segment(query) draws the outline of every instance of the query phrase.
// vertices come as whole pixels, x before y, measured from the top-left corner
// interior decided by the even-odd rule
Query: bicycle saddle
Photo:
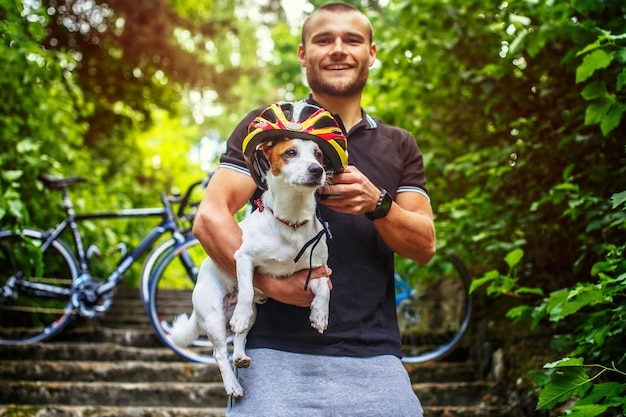
[[[59,178],[43,174],[38,175],[38,179],[42,181],[45,186],[51,189],[62,189],[77,183],[86,182],[88,179],[81,177],[75,177]]]

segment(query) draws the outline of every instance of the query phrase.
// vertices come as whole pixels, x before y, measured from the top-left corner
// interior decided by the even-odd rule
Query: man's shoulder
[[[377,117],[370,117],[376,125],[376,130],[378,134],[385,136],[389,138],[406,139],[413,139],[413,135],[407,130],[401,127],[391,124],[385,122],[381,119]]]

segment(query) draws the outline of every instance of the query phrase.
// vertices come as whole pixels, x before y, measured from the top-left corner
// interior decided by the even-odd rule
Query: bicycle
[[[469,273],[458,256],[452,252],[445,255],[436,255],[433,265],[417,268],[419,272],[410,284],[396,272],[395,277],[396,300],[399,328],[402,341],[403,362],[413,364],[441,359],[449,355],[457,348],[468,329],[472,314],[473,306],[469,291],[471,280]],[[184,287],[172,282],[171,265],[176,256],[176,252],[170,252],[162,258],[148,282],[148,315],[155,331],[163,343],[179,356],[190,361],[204,363],[216,363],[212,357],[211,342],[203,335],[186,347],[181,347],[170,341],[169,334],[174,318],[184,312],[191,313],[191,295],[193,288],[191,280],[185,281],[189,284]],[[190,240],[181,246],[179,250],[189,250],[200,243],[196,240]]]
[[[413,364],[437,360],[447,357],[459,346],[469,327],[473,312],[473,303],[470,293],[471,278],[463,262],[455,252],[449,251],[442,254],[437,253],[427,266],[421,266],[411,263],[414,270],[410,284],[396,272],[395,277],[396,302],[398,321],[402,343],[403,362]]]
[[[200,247],[188,247],[189,242],[197,243],[187,228],[180,225],[192,223],[194,213],[188,209],[195,206],[190,200],[193,190],[200,185],[206,185],[206,180],[192,184],[183,197],[161,194],[162,207],[129,209],[111,212],[76,214],[68,192],[69,187],[87,180],[81,177],[57,178],[40,174],[39,178],[46,188],[61,191],[66,216],[60,223],[46,231],[28,228],[18,231],[0,230],[0,344],[22,344],[46,341],[57,335],[76,317],[94,318],[107,312],[113,303],[113,290],[122,281],[124,273],[164,235],[171,235],[168,239],[159,244],[151,251],[143,265],[140,281],[148,282],[154,268],[162,258],[175,252],[183,272],[177,274],[184,279],[195,278],[200,260],[206,255]],[[127,218],[133,217],[161,217],[161,221],[151,229],[133,251],[123,253],[114,270],[103,280],[94,277],[90,270],[90,258],[99,251],[94,247],[85,248],[78,226],[79,222],[92,219]],[[73,247],[62,240],[61,236],[68,228],[71,236]],[[142,299],[147,306],[150,302],[142,292]],[[178,204],[179,208],[176,214],[171,204]]]
[[[211,343],[202,336],[185,349],[176,345],[168,338],[172,321],[179,313],[191,311],[191,294],[196,281],[197,268],[206,255],[198,241],[191,234],[188,228],[181,228],[179,223],[192,224],[194,212],[186,213],[192,191],[202,182],[193,183],[182,198],[161,194],[163,208],[133,209],[111,213],[75,214],[67,188],[86,179],[76,177],[63,179],[40,177],[46,186],[62,192],[67,218],[50,230],[25,229],[18,233],[8,230],[0,231],[0,313],[0,344],[19,344],[45,341],[57,335],[77,316],[92,318],[105,313],[113,302],[113,290],[133,263],[164,235],[170,233],[171,237],[154,247],[143,264],[140,283],[140,295],[154,330],[160,340],[180,357],[195,362],[214,363]],[[439,359],[449,354],[457,347],[468,328],[472,312],[472,303],[469,294],[470,277],[458,256],[452,253],[445,257],[436,258],[426,267],[417,268],[417,277],[408,282],[397,273],[395,278],[396,302],[405,363],[416,363]],[[86,252],[76,223],[90,219],[139,217],[162,216],[161,220],[132,252],[124,255],[113,272],[103,281],[93,278],[89,269],[90,248]],[[76,254],[59,236],[69,227]],[[173,212],[172,203],[179,204],[178,214]]]

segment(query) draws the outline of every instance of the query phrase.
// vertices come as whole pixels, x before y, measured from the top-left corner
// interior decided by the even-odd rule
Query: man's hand
[[[381,194],[380,189],[376,186],[360,171],[356,167],[349,165],[345,169],[341,174],[336,174],[330,179],[331,185],[320,188],[321,199],[320,203],[325,205],[335,211],[349,214],[360,215],[374,210]]]
[[[268,297],[283,303],[303,307],[310,307],[314,296],[311,290],[311,285],[305,292],[304,287],[309,270],[305,269],[297,272],[289,277],[282,277],[278,278],[262,274],[256,273],[254,279],[254,286],[265,293]],[[329,277],[333,271],[327,267],[319,267],[312,270],[310,279],[325,277]],[[332,284],[329,280],[329,286],[332,291]]]

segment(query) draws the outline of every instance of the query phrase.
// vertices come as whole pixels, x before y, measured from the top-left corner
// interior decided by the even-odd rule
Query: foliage
[[[576,400],[569,415],[593,416],[601,414],[614,407],[620,407],[626,411],[626,372],[616,368],[626,366],[626,333],[623,324],[626,319],[626,268],[626,241],[619,245],[605,244],[605,259],[597,262],[589,273],[596,278],[597,282],[579,282],[567,288],[563,288],[552,292],[534,307],[524,304],[510,309],[506,316],[517,321],[526,318],[530,318],[532,329],[542,320],[549,320],[556,330],[552,345],[561,351],[568,349],[567,357],[545,365],[543,373],[535,373],[535,378],[542,388],[536,409],[551,409],[575,396]],[[487,294],[494,296],[504,295],[525,296],[529,294],[543,295],[540,288],[529,288],[520,286],[515,272],[523,257],[523,252],[517,248],[505,257],[509,270],[508,274],[501,274],[496,270],[490,271],[473,283],[472,292],[485,284]],[[624,204],[626,192],[613,195],[613,209]],[[626,219],[611,226],[622,231],[626,228]]]
[[[40,173],[59,171],[66,167],[76,168],[86,155],[79,147],[87,126],[79,121],[79,116],[88,114],[88,109],[84,107],[83,96],[70,72],[76,60],[67,53],[42,49],[41,44],[45,36],[45,26],[48,20],[47,15],[39,10],[25,10],[12,0],[0,0],[0,73],[0,149],[0,161],[2,168],[0,179],[0,219],[3,224],[20,225],[41,220],[41,211],[29,211],[25,196],[35,197],[41,194],[41,188],[34,179]]]
[[[545,317],[559,329],[554,348],[571,348],[571,355],[591,362],[623,364],[624,339],[620,328],[624,290],[623,276],[616,271],[623,267],[625,213],[612,210],[608,202],[613,193],[626,189],[626,159],[624,138],[626,99],[626,4],[613,1],[584,1],[540,2],[519,0],[507,2],[485,0],[409,1],[391,1],[385,14],[374,18],[380,66],[372,71],[373,79],[367,92],[366,105],[371,112],[414,133],[425,154],[430,191],[435,212],[440,250],[456,249],[478,277],[473,289],[484,289],[491,296],[513,295],[524,304],[509,311],[510,318],[531,317],[534,324]],[[588,398],[594,397],[593,391],[584,391]]]
[[[594,380],[599,379],[605,372],[612,372],[626,378],[625,373],[612,366],[611,368],[600,365],[592,365],[584,366],[581,358],[565,358],[545,365],[547,382],[539,398],[537,409],[554,409],[558,403],[566,401],[574,396],[578,397],[575,405],[567,415],[576,416],[594,416],[602,414],[612,407],[617,407],[626,410],[626,397],[624,393],[626,389],[626,384],[621,384],[617,382],[604,382],[594,383]],[[589,370],[595,371],[593,377],[589,377]]]
[[[413,132],[425,153],[429,188],[435,209],[440,248],[452,247],[468,261],[479,275],[499,264],[503,254],[515,248],[523,248],[527,262],[520,273],[536,282],[550,283],[549,290],[582,278],[576,275],[590,266],[599,256],[604,239],[601,226],[588,230],[580,218],[594,219],[601,224],[607,211],[605,201],[616,188],[626,188],[623,139],[618,127],[602,132],[590,118],[585,125],[587,107],[596,106],[595,100],[614,100],[616,109],[624,104],[623,86],[617,81],[624,67],[621,35],[610,35],[610,40],[598,40],[624,27],[622,5],[612,2],[602,2],[602,10],[582,2],[500,2],[476,0],[472,1],[392,1],[385,14],[375,19],[380,67],[373,71],[366,102],[369,111]],[[597,68],[587,80],[575,83],[576,68],[592,50],[585,47],[597,43],[613,59],[606,68]],[[607,99],[583,93],[587,85],[603,79],[607,86]]]

